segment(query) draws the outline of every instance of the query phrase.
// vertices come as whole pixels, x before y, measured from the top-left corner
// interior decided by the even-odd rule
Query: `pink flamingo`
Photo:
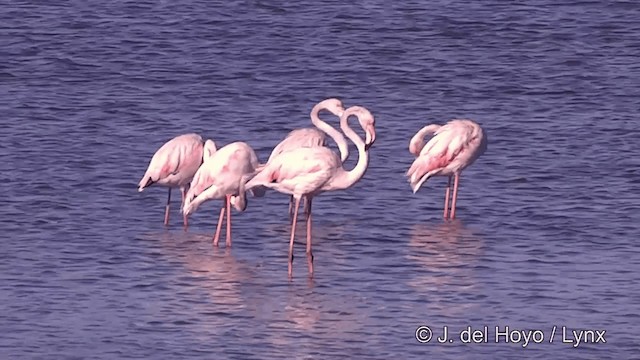
[[[308,147],[295,149],[281,154],[271,159],[246,185],[247,190],[261,185],[273,189],[279,192],[292,195],[295,201],[289,249],[288,275],[292,276],[293,248],[298,211],[301,198],[305,197],[308,205],[306,210],[307,236],[307,254],[309,273],[313,275],[313,258],[311,242],[311,216],[312,198],[324,192],[346,189],[352,186],[363,177],[368,167],[369,158],[368,151],[375,140],[375,121],[372,115],[365,107],[353,106],[346,110],[342,115],[340,121],[342,130],[358,149],[359,155],[358,161],[354,169],[348,171],[344,169],[340,157],[328,147]],[[366,143],[348,126],[348,117],[355,114],[366,134]]]
[[[203,161],[203,157],[207,157],[216,152],[216,147],[212,140],[203,141],[203,138],[199,135],[194,133],[180,135],[170,140],[160,147],[153,156],[144,175],[140,181],[138,191],[141,192],[146,188],[154,184],[162,186],[168,187],[168,197],[165,210],[164,225],[168,225],[169,219],[169,213],[172,188],[179,187],[182,195],[182,201],[181,208],[184,201],[186,192],[193,177]],[[183,219],[185,230],[188,225],[188,221],[185,216]]]
[[[482,128],[476,123],[470,120],[453,119],[443,126],[434,124],[428,125],[424,127],[414,135],[410,142],[409,151],[417,157],[407,172],[413,193],[417,192],[423,183],[433,176],[448,176],[448,182],[445,194],[444,216],[445,220],[449,214],[449,201],[452,176],[454,177],[454,186],[451,207],[450,218],[454,219],[455,215],[459,177],[461,172],[485,152],[487,148],[487,139]],[[434,135],[425,145],[424,137],[429,134]]]
[[[255,171],[258,164],[258,159],[253,149],[247,144],[243,142],[234,142],[223,147],[209,157],[204,159],[204,163],[200,167],[194,176],[191,187],[185,197],[185,201],[182,214],[186,217],[195,212],[200,205],[206,201],[216,199],[225,199],[220,214],[215,234],[213,240],[214,246],[218,246],[219,239],[223,218],[227,213],[226,246],[231,247],[231,204],[235,207],[237,211],[245,211],[247,203],[244,184]],[[263,193],[254,194],[254,196],[262,196]],[[254,191],[259,190],[258,186]]]
[[[310,147],[327,146],[326,138],[325,134],[328,134],[337,143],[341,156],[342,163],[347,159],[349,154],[348,145],[342,133],[337,130],[319,118],[319,111],[326,110],[339,117],[343,114],[344,110],[343,103],[338,99],[334,98],[330,98],[317,103],[312,109],[310,115],[312,123],[316,128],[300,128],[292,131],[273,149],[267,162],[271,161],[275,157],[285,152],[302,147]],[[293,215],[292,211],[294,200],[293,194],[289,202],[289,216]],[[305,200],[305,209],[308,206]],[[258,168],[262,168],[263,165]]]

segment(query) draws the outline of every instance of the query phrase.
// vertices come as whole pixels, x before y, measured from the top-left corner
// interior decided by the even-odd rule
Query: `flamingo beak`
[[[373,125],[368,125],[365,132],[366,132],[365,151],[368,151],[371,146],[372,146],[376,139],[376,134],[375,129]]]

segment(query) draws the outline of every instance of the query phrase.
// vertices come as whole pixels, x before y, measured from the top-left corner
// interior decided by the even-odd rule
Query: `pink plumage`
[[[177,136],[164,144],[156,151],[151,160],[145,173],[139,183],[138,191],[140,192],[150,186],[155,185],[168,187],[168,197],[165,212],[165,225],[168,225],[171,193],[171,189],[175,187],[179,187],[182,194],[182,201],[184,204],[184,198],[189,185],[198,169],[203,162],[203,158],[209,156],[217,150],[212,140],[203,141],[203,138],[199,134],[192,133]],[[183,218],[184,226],[187,227],[188,223],[186,218]]]
[[[363,107],[353,106],[345,111],[341,117],[341,128],[348,138],[353,141],[358,149],[359,156],[358,161],[354,169],[348,171],[343,168],[340,156],[327,147],[303,147],[284,152],[274,157],[265,165],[256,174],[246,185],[247,189],[263,186],[292,196],[295,201],[289,251],[289,277],[292,273],[293,245],[298,209],[301,198],[306,199],[307,207],[305,211],[307,218],[307,252],[309,272],[313,274],[313,257],[311,247],[311,206],[313,197],[323,192],[344,189],[348,188],[360,180],[367,170],[369,158],[368,151],[375,140],[375,120],[369,111]],[[365,130],[366,142],[361,139],[348,125],[347,121],[350,115],[357,116],[361,126]]]
[[[455,218],[455,207],[457,199],[458,182],[460,173],[487,150],[487,139],[483,130],[478,124],[470,120],[455,119],[442,126],[433,124],[424,127],[410,140],[409,151],[417,156],[406,174],[409,180],[412,189],[415,194],[427,180],[434,176],[449,176],[449,181],[446,192],[444,216],[446,219],[448,215],[449,194],[451,185],[451,177],[455,177],[451,214],[451,218]],[[423,139],[428,134],[434,135],[425,145]]]
[[[244,187],[244,183],[253,175],[259,162],[254,150],[245,142],[234,142],[221,148],[211,156],[205,159],[204,163],[200,166],[193,178],[192,185],[185,197],[183,208],[183,214],[187,217],[196,211],[201,204],[207,201],[217,199],[224,199],[224,205],[221,210],[217,228],[213,239],[214,245],[218,245],[222,221],[226,211],[227,221],[227,233],[226,242],[227,246],[231,246],[231,204],[239,211],[245,211],[247,203]]]
[[[319,114],[321,110],[326,110],[338,117],[342,115],[344,111],[343,103],[338,99],[334,98],[328,98],[316,104],[312,109],[310,115],[314,128],[301,128],[292,130],[272,151],[267,163],[279,155],[292,150],[305,147],[327,147],[327,142],[326,135],[329,135],[337,144],[340,152],[342,163],[349,157],[348,145],[342,133],[341,133],[333,127],[319,118]],[[293,202],[293,195],[289,203],[289,215],[292,216]],[[261,164],[257,169],[260,170],[264,168],[265,164]]]

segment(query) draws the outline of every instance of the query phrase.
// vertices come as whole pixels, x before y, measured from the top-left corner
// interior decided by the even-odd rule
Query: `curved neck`
[[[341,132],[336,129],[319,118],[319,114],[320,110],[324,109],[320,104],[316,104],[312,109],[310,116],[313,124],[319,129],[328,135],[334,140],[338,147],[341,155],[341,161],[344,162],[348,158],[349,152],[348,148],[348,144],[345,138]]]
[[[245,183],[250,179],[250,175],[243,175],[239,181],[238,195],[232,195],[230,200],[232,204],[237,211],[241,212],[245,211],[248,202],[246,196]]]
[[[351,115],[358,116],[354,114],[354,109],[353,107],[346,110],[340,120],[341,128],[345,134],[357,147],[359,156],[356,166],[351,171],[343,171],[341,176],[339,176],[336,180],[332,182],[332,186],[335,188],[345,189],[350,187],[362,178],[366,172],[369,162],[369,158],[368,153],[365,149],[365,143],[355,131],[351,129],[348,123],[348,120]]]
[[[203,151],[203,162],[207,160],[209,158],[213,156],[213,155],[217,150],[215,143],[210,139],[207,139],[204,144]]]
[[[415,156],[419,156],[421,151],[425,145],[424,139],[426,135],[435,133],[441,126],[436,124],[432,124],[424,127],[415,134],[410,141],[409,148],[410,153],[414,154]]]

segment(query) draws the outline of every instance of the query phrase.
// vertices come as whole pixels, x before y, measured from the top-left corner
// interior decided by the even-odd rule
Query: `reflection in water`
[[[256,337],[263,344],[269,344],[292,359],[303,359],[326,350],[317,343],[336,344],[351,336],[356,336],[365,316],[352,302],[353,294],[341,292],[334,286],[319,286],[303,272],[289,284],[277,267],[278,274],[264,272],[268,269],[264,267],[256,269],[238,260],[231,249],[211,247],[211,235],[176,232],[151,234],[141,237],[150,240],[150,245],[156,243],[166,262],[174,264],[178,270],[171,281],[172,287],[168,290],[173,292],[177,303],[183,303],[184,299],[202,299],[198,301],[189,301],[189,315],[197,318],[198,330],[191,333],[190,338],[204,344],[211,342],[211,337],[222,332],[237,332],[248,338]],[[242,323],[251,317],[256,327],[238,327],[237,323]],[[335,237],[335,230],[328,229],[325,233]],[[199,296],[203,291],[207,297]],[[332,256],[334,249],[326,256]],[[336,352],[341,349],[331,349]]]
[[[269,319],[269,343],[286,350],[288,358],[301,359],[314,358],[319,354],[344,353],[345,349],[344,342],[349,343],[351,339],[356,343],[369,316],[363,313],[362,308],[357,307],[354,294],[348,293],[334,287],[311,286],[305,281],[289,287],[280,303],[284,302],[282,317]]]
[[[176,264],[187,271],[176,273],[176,283],[180,288],[176,295],[180,297],[180,292],[206,292],[207,300],[193,304],[197,311],[202,314],[223,313],[230,315],[244,310],[245,306],[241,298],[240,284],[247,282],[251,277],[251,268],[240,263],[227,248],[213,248],[210,234],[185,233],[181,232],[173,233],[167,232],[163,233],[151,234],[141,237],[153,240],[158,243],[164,256],[168,262]],[[223,317],[214,317],[220,319]]]
[[[478,295],[480,291],[474,277],[474,269],[475,263],[482,252],[483,241],[461,223],[457,221],[438,224],[426,224],[422,223],[414,225],[411,232],[407,258],[421,267],[416,269],[414,277],[409,281],[409,285],[424,292],[434,310],[449,316],[462,312],[474,302],[467,299]]]

